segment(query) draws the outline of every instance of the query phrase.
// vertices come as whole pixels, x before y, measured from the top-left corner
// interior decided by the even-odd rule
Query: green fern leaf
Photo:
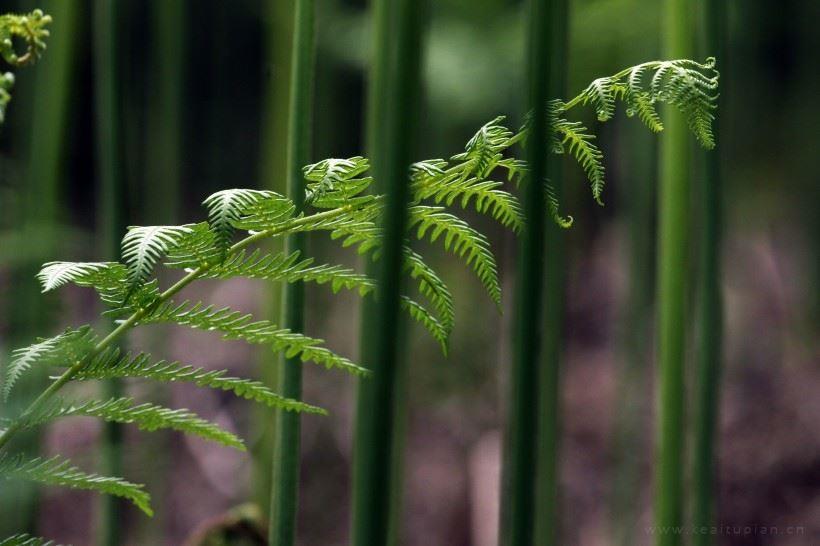
[[[185,226],[135,226],[129,228],[122,242],[122,256],[127,268],[129,288],[129,292],[133,292],[137,287],[146,281],[151,274],[156,263],[171,249],[179,242],[184,235],[191,232],[192,228]]]
[[[27,347],[17,349],[12,352],[12,358],[5,370],[3,386],[3,397],[6,401],[14,385],[25,372],[35,366],[72,365],[79,361],[92,350],[96,341],[96,336],[90,326],[86,325],[78,329],[67,329],[62,333],[50,338],[42,339],[36,343]]]
[[[307,181],[305,204],[320,208],[335,208],[357,202],[364,202],[373,198],[369,196],[358,197],[372,182],[372,178],[368,177],[361,178],[357,177],[369,169],[368,159],[357,156],[346,159],[328,159],[303,167],[304,176]]]
[[[191,383],[199,387],[229,391],[240,397],[260,403],[272,408],[316,414],[327,414],[324,409],[297,400],[284,397],[274,392],[260,382],[242,378],[229,377],[226,370],[207,370],[174,362],[160,361],[153,362],[148,355],[142,353],[135,356],[123,355],[115,348],[100,355],[74,377],[75,380],[101,380],[117,378],[140,378],[167,383],[177,382]]]
[[[611,78],[605,77],[592,81],[583,94],[584,98],[583,103],[591,103],[595,109],[599,121],[604,122],[612,118],[615,111],[615,100],[613,92],[613,82]]]
[[[112,262],[49,262],[44,264],[37,277],[41,284],[42,288],[42,292],[47,292],[63,286],[71,282],[74,283],[86,281],[103,271],[120,265]]]
[[[485,178],[498,164],[503,158],[502,151],[509,147],[513,133],[506,127],[500,124],[506,116],[499,116],[482,126],[479,130],[468,142],[463,153],[452,156],[453,160],[464,162],[468,168],[464,170],[464,178],[473,174],[479,178]]]
[[[558,118],[555,122],[552,129],[560,136],[562,148],[568,153],[574,156],[585,172],[590,182],[593,196],[599,204],[603,205],[602,194],[605,182],[604,176],[603,155],[598,147],[593,144],[594,136],[589,134],[587,129],[579,122],[573,122]]]
[[[150,497],[142,485],[135,484],[119,478],[86,473],[71,465],[69,461],[58,456],[47,459],[40,458],[26,459],[20,456],[12,457],[5,455],[0,455],[0,478],[30,481],[46,485],[61,486],[75,489],[90,490],[124,498],[130,501],[148,516],[152,516],[153,512],[150,506]]]
[[[472,228],[463,220],[447,212],[442,207],[414,206],[409,209],[408,229],[415,229],[419,239],[427,239],[429,231],[429,240],[433,243],[442,237],[444,248],[466,260],[467,265],[471,267],[492,299],[497,305],[501,306],[501,290],[498,278],[496,262],[485,236]]]
[[[225,339],[241,339],[250,343],[268,345],[273,351],[282,351],[289,357],[299,356],[303,361],[311,361],[332,368],[338,368],[357,375],[364,375],[370,373],[366,369],[335,353],[320,345],[322,341],[286,329],[282,329],[265,320],[253,321],[251,315],[242,313],[226,308],[219,309],[199,303],[193,304],[187,301],[177,305],[171,302],[161,305],[140,320],[141,324],[160,323],[173,323],[207,331],[220,331]]]
[[[0,546],[59,546],[56,542],[39,537],[35,537],[27,534],[19,534],[0,541]]]
[[[209,218],[208,222],[215,235],[217,246],[223,256],[231,244],[236,227],[236,223],[255,206],[263,202],[276,206],[278,211],[283,207],[287,207],[289,200],[276,193],[271,191],[247,189],[229,189],[214,193],[205,199],[204,204],[208,211]]]
[[[153,431],[161,429],[170,429],[196,436],[240,450],[245,451],[244,443],[237,436],[213,423],[208,421],[185,409],[172,409],[148,403],[136,404],[129,398],[116,398],[103,401],[88,401],[72,404],[57,400],[36,413],[25,416],[21,422],[23,427],[30,428],[61,418],[82,416],[98,418],[108,422],[136,425],[140,430]]]

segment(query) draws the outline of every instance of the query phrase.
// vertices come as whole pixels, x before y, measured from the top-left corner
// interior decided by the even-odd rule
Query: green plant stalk
[[[119,254],[119,239],[124,229],[124,198],[121,153],[120,110],[118,106],[117,33],[118,8],[116,2],[111,0],[97,0],[94,5],[94,80],[96,100],[96,130],[100,200],[98,221],[104,255],[115,257]],[[121,499],[113,496],[101,496],[100,501],[99,525],[97,529],[97,543],[103,546],[115,546],[123,543],[122,522],[123,504]],[[109,475],[121,475],[123,464],[123,428],[121,424],[107,422],[103,426],[101,442],[102,469]],[[107,380],[102,385],[104,398],[120,398],[123,394],[123,383],[119,380]]]
[[[559,543],[560,523],[559,470],[560,410],[560,368],[562,359],[565,300],[565,270],[567,259],[565,251],[565,230],[554,222],[546,221],[546,234],[544,254],[550,257],[544,264],[544,313],[543,354],[538,386],[539,390],[535,508],[536,517],[533,543],[537,546],[554,546]],[[552,11],[549,16],[551,44],[549,52],[551,71],[549,97],[565,97],[569,17],[567,0],[553,0],[550,4]],[[547,171],[557,198],[562,201],[563,171],[561,161],[548,162]]]
[[[620,346],[622,366],[619,372],[616,413],[617,427],[613,449],[616,467],[613,486],[611,513],[614,543],[623,546],[633,546],[635,542],[640,508],[634,501],[640,493],[641,473],[640,458],[646,445],[643,424],[647,409],[647,378],[648,338],[651,328],[654,287],[653,214],[655,202],[654,181],[657,170],[654,158],[656,154],[656,142],[652,134],[633,124],[628,130],[627,140],[632,146],[624,152],[629,161],[626,168],[630,174],[625,179],[621,194],[625,209],[629,247],[628,292],[624,306]]]
[[[287,146],[280,146],[288,137],[289,78],[284,76],[290,73],[294,11],[293,2],[267,2],[265,16],[266,66],[271,67],[271,73],[266,78],[263,121],[261,129],[261,149],[265,152],[260,155],[259,175],[261,187],[283,194],[287,192],[287,180],[283,180],[282,173],[287,171]],[[257,434],[252,450],[254,464],[253,473],[254,498],[264,515],[270,512],[271,483],[274,430],[275,422],[270,417],[270,410],[266,407],[259,407],[254,409],[252,430]],[[263,349],[258,356],[258,372],[262,381],[271,388],[278,388],[279,372],[277,365],[279,356]],[[264,296],[264,312],[269,316],[277,316],[281,310],[282,291],[272,286]],[[270,242],[271,252],[284,250],[279,242]]]
[[[305,196],[302,167],[309,163],[310,155],[315,46],[314,38],[315,8],[313,0],[297,0],[294,15],[294,30],[291,67],[290,111],[289,116],[287,164],[287,194],[299,211],[303,208]],[[300,447],[300,416],[294,412],[277,411],[275,415],[275,437],[272,461],[272,472],[269,543],[282,546],[291,546],[295,542],[298,502]],[[304,325],[304,283],[288,283],[283,286],[283,327],[302,332]],[[279,384],[281,393],[288,398],[301,399],[302,389],[302,368],[299,357],[283,357],[283,364],[280,368]],[[304,232],[287,236],[285,240],[285,252],[290,253],[298,251],[304,254],[306,248]]]
[[[216,264],[206,264],[192,270],[160,294],[151,306],[137,310],[99,341],[85,357],[71,366],[58,377],[23,411],[18,419],[0,434],[0,450],[4,448],[16,434],[20,432],[27,417],[33,415],[44,407],[51,399],[56,394],[99,354],[119,341],[127,333],[138,324],[139,320],[164,303],[190,284],[200,278]],[[350,205],[303,217],[295,218],[276,227],[255,233],[237,242],[228,249],[227,257],[253,244],[314,221],[335,218],[354,210],[355,206]]]
[[[383,254],[377,269],[378,299],[363,306],[361,361],[373,371],[373,376],[360,381],[357,404],[353,481],[352,544],[356,546],[386,546],[395,542],[397,531],[398,484],[400,475],[397,432],[402,428],[396,417],[402,413],[397,406],[404,388],[398,339],[401,333],[399,316],[402,266],[409,188],[407,182],[419,80],[421,6],[410,0],[375,0],[374,5],[374,57],[369,85],[368,106],[368,145],[373,161],[373,175],[385,192],[384,237]]]
[[[716,438],[718,424],[722,354],[722,302],[720,285],[721,273],[720,261],[722,236],[722,174],[720,149],[704,154],[705,176],[701,177],[700,194],[701,217],[699,271],[700,275],[698,321],[700,343],[697,364],[697,388],[694,429],[693,490],[693,526],[714,526],[714,500],[716,493]],[[718,0],[707,0],[704,4],[706,45],[709,54],[721,59],[725,70],[726,54],[725,31],[727,24],[726,4]],[[695,535],[693,543],[697,546],[710,546],[714,541],[712,536],[706,533]],[[720,121],[716,118],[714,126],[716,135],[720,136]],[[725,88],[720,95],[725,96]]]
[[[539,407],[538,385],[543,287],[546,220],[544,184],[540,183],[548,174],[546,146],[549,141],[547,107],[553,74],[551,46],[554,42],[551,18],[556,14],[555,0],[531,0],[529,5],[528,60],[528,108],[533,112],[530,137],[528,141],[529,181],[524,190],[522,204],[526,225],[520,240],[517,271],[515,333],[510,383],[511,388],[502,475],[501,514],[499,544],[503,546],[528,546],[533,542],[535,517],[535,490],[532,472],[536,462],[536,448],[537,420],[533,409]]]
[[[684,464],[684,441],[686,330],[687,268],[690,186],[690,147],[686,122],[682,115],[673,108],[665,107],[665,130],[660,142],[660,172],[658,206],[659,235],[658,248],[658,363],[658,427],[655,493],[655,523],[659,528],[683,526],[684,492],[683,484]],[[664,20],[664,54],[685,57],[691,55],[693,44],[690,20],[691,3],[686,0],[666,0]],[[661,546],[675,546],[681,543],[681,534],[657,534],[656,545]]]
[[[73,81],[77,19],[75,2],[43,1],[40,6],[53,17],[47,53],[33,70],[34,77],[28,150],[24,187],[20,189],[23,213],[20,239],[27,245],[34,245],[36,252],[28,257],[13,274],[17,286],[9,309],[13,310],[8,318],[10,336],[30,339],[34,332],[43,331],[51,322],[47,307],[33,284],[29,282],[38,269],[41,258],[48,260],[57,248],[60,217],[60,193],[67,142],[65,130],[70,116],[69,101]],[[5,484],[0,492],[0,513],[15,513],[15,518],[0,518],[0,536],[6,536],[22,529],[32,529],[36,522],[37,493],[30,483]],[[10,397],[9,406],[22,408],[46,384],[44,374],[36,374],[22,382],[19,389]],[[17,444],[22,451],[36,452],[39,448],[39,432],[27,431]]]

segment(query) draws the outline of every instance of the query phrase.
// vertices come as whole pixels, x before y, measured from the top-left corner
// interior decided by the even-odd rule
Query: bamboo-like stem
[[[653,222],[655,199],[654,185],[657,169],[655,158],[657,146],[655,137],[643,127],[634,123],[628,127],[625,141],[629,143],[629,148],[623,152],[626,158],[624,181],[620,195],[625,210],[626,232],[628,239],[628,285],[625,303],[621,313],[620,352],[622,364],[619,370],[617,400],[615,408],[616,428],[613,448],[615,472],[611,500],[611,518],[614,545],[632,546],[637,542],[638,523],[641,507],[635,501],[641,491],[641,456],[648,445],[643,424],[648,408],[648,359],[650,344],[648,340],[651,327],[655,277],[654,273]]]
[[[303,208],[305,195],[302,168],[310,160],[310,154],[315,51],[314,32],[315,7],[313,0],[297,0],[294,15],[294,30],[291,69],[287,164],[287,193],[299,211]],[[276,423],[272,467],[269,543],[281,546],[292,546],[295,542],[298,501],[300,451],[300,416],[293,412],[278,411],[275,415]],[[302,332],[304,324],[304,285],[298,282],[285,284],[283,288],[283,327]],[[282,395],[300,400],[302,391],[302,369],[299,358],[295,356],[289,358],[283,355],[283,364],[280,368],[279,384]],[[295,233],[285,238],[285,252],[305,252],[305,233]]]
[[[260,187],[283,194],[287,193],[287,179],[281,175],[287,171],[287,146],[282,145],[288,138],[289,79],[291,60],[294,11],[294,2],[265,2],[265,79],[264,100],[260,138],[259,176]],[[252,431],[257,435],[252,450],[253,461],[253,497],[263,513],[268,514],[270,510],[272,464],[275,420],[271,419],[270,409],[266,407],[254,407]],[[279,356],[263,349],[258,354],[258,373],[263,383],[272,388],[279,389]],[[269,287],[263,297],[263,314],[276,317],[282,309],[282,291],[275,287]],[[269,247],[271,252],[280,251],[284,248],[272,242]]]
[[[705,172],[700,186],[701,226],[700,232],[698,333],[700,342],[697,366],[697,387],[694,428],[693,493],[692,525],[697,527],[714,525],[714,500],[716,493],[716,439],[719,410],[722,351],[722,302],[720,286],[721,272],[720,262],[722,235],[722,176],[720,148],[704,153]],[[706,48],[708,55],[715,56],[722,64],[725,75],[726,54],[725,35],[727,25],[725,1],[717,0],[706,0],[704,4]],[[705,533],[695,535],[694,544],[698,546],[710,546],[714,541],[711,535]],[[720,138],[719,119],[715,119],[714,133]],[[725,84],[720,96],[726,96]]]
[[[548,174],[547,145],[549,141],[547,107],[553,74],[551,51],[553,27],[551,19],[556,13],[554,0],[530,0],[529,8],[528,57],[528,107],[533,113],[527,150],[530,169],[522,203],[526,224],[520,239],[517,274],[515,331],[505,449],[502,472],[501,513],[499,544],[503,546],[529,546],[533,541],[535,514],[535,490],[532,473],[536,460],[536,443],[537,421],[534,409],[539,407],[538,394],[538,367],[541,345],[541,306],[543,293],[544,249],[546,222],[544,180]]]
[[[34,284],[29,282],[43,260],[51,259],[59,244],[58,233],[61,219],[60,194],[64,179],[64,160],[67,150],[67,130],[71,113],[70,96],[74,80],[74,71],[77,18],[76,2],[47,1],[37,4],[53,18],[48,41],[48,52],[31,72],[34,78],[31,106],[30,129],[23,134],[29,139],[25,176],[20,192],[22,205],[20,239],[22,260],[19,268],[14,269],[8,319],[9,333],[13,343],[23,342],[49,326],[53,318]],[[14,518],[0,517],[0,537],[24,530],[33,531],[37,517],[38,490],[32,483],[8,483],[0,489],[0,513],[14,514]],[[5,406],[11,416],[45,386],[45,374],[36,373],[22,381]],[[20,450],[35,453],[39,450],[40,431],[24,432],[16,445]],[[16,108],[17,119],[24,110]],[[17,104],[22,107],[24,99]]]
[[[682,114],[667,106],[665,110],[665,130],[660,143],[660,172],[658,206],[659,235],[658,248],[658,423],[655,494],[655,524],[660,529],[683,525],[684,493],[683,483],[684,465],[685,388],[687,269],[690,186],[690,144],[686,122]],[[690,15],[693,4],[686,0],[665,0],[663,53],[668,58],[690,58],[693,46]],[[674,546],[680,544],[682,539],[680,534],[659,532],[655,543],[660,546]]]
[[[565,307],[565,274],[566,262],[564,229],[554,222],[546,221],[546,235],[544,253],[547,257],[544,272],[544,326],[543,353],[539,381],[536,483],[534,542],[535,546],[554,546],[559,543],[560,531],[560,506],[558,449],[560,437],[560,371],[563,348],[563,319]],[[569,19],[567,0],[553,0],[550,4],[552,11],[548,17],[551,41],[549,54],[552,73],[549,83],[548,97],[563,97],[566,93],[567,50]],[[548,162],[547,173],[559,202],[563,194],[563,171],[561,161]]]
[[[377,266],[378,301],[364,303],[360,360],[373,371],[373,376],[360,381],[357,404],[353,481],[352,544],[356,546],[388,546],[395,542],[400,466],[397,414],[403,413],[397,406],[404,388],[398,339],[401,334],[399,311],[401,275],[409,193],[407,173],[415,124],[415,112],[419,81],[421,3],[410,0],[374,0],[374,48],[368,100],[368,147],[372,158],[374,179],[386,195],[383,219],[384,240],[383,255]]]
[[[117,62],[118,6],[114,0],[97,0],[94,6],[93,38],[94,68],[94,81],[96,112],[96,137],[99,184],[99,214],[98,221],[103,253],[107,258],[114,258],[119,255],[119,241],[124,229],[124,200],[121,146],[120,117]],[[117,546],[123,542],[123,525],[122,520],[123,504],[121,499],[111,496],[102,496],[100,500],[99,524],[97,528],[97,543],[101,546]],[[104,473],[115,476],[122,475],[123,441],[123,426],[116,423],[104,423],[101,441],[102,465]],[[123,393],[122,380],[112,379],[102,383],[103,398],[107,399],[120,398]]]

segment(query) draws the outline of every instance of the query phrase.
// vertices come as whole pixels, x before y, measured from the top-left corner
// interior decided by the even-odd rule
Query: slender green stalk
[[[697,390],[694,430],[693,493],[693,525],[697,527],[714,525],[714,517],[716,437],[718,419],[722,348],[722,302],[720,286],[721,269],[720,264],[722,233],[722,188],[721,155],[720,149],[704,154],[705,171],[700,189],[702,226],[700,230],[700,284],[698,320],[700,346],[698,355]],[[726,12],[725,2],[718,0],[708,0],[704,3],[707,53],[719,59],[725,72],[726,48],[725,44]],[[699,546],[708,546],[713,543],[713,536],[704,533],[695,536],[694,545]],[[720,139],[718,120],[715,120],[714,130]],[[726,95],[725,86],[721,94]]]
[[[301,168],[309,162],[310,154],[315,47],[314,38],[314,0],[297,0],[294,15],[294,31],[292,52],[290,102],[287,166],[287,183],[288,195],[298,210],[304,206],[305,192]],[[298,499],[300,450],[300,416],[294,412],[277,411],[272,469],[269,543],[283,546],[292,546],[295,541]],[[300,283],[286,283],[283,288],[283,327],[302,332],[304,324],[304,285]],[[281,394],[289,398],[300,399],[302,388],[302,369],[298,356],[289,358],[283,355],[279,381]],[[305,251],[305,233],[289,235],[285,240],[286,253]]]
[[[291,61],[294,9],[294,2],[265,2],[265,61],[266,71],[263,113],[260,142],[263,152],[259,158],[259,172],[260,186],[283,194],[287,192],[287,179],[283,180],[282,173],[287,171],[287,146],[280,145],[288,139],[289,78]],[[252,430],[257,434],[257,440],[252,448],[254,464],[253,473],[253,497],[263,513],[268,514],[270,509],[273,446],[275,421],[270,418],[270,410],[266,407],[254,407]],[[258,372],[263,382],[270,387],[278,389],[279,355],[265,350],[259,352]],[[282,291],[275,287],[269,287],[264,296],[264,313],[269,316],[277,316],[281,309]],[[282,251],[281,242],[270,242],[270,252]]]
[[[94,76],[96,112],[96,131],[100,201],[98,220],[104,255],[114,258],[119,255],[119,241],[124,229],[124,198],[121,154],[120,119],[117,60],[117,24],[118,6],[114,0],[97,0],[94,6]],[[117,546],[123,541],[122,500],[112,496],[101,496],[97,543],[103,546]],[[102,467],[108,475],[121,475],[123,463],[123,429],[121,424],[111,422],[104,424],[102,438]],[[124,393],[121,380],[110,380],[103,383],[102,387],[104,398],[119,398]]]
[[[547,221],[544,254],[550,258],[545,261],[544,280],[545,284],[543,354],[539,380],[539,388],[536,490],[534,545],[539,546],[553,546],[559,544],[560,528],[560,514],[558,449],[560,436],[560,369],[562,357],[563,321],[565,306],[565,273],[566,262],[564,229],[554,222]],[[566,76],[569,18],[567,0],[553,0],[550,4],[552,11],[549,16],[551,44],[549,53],[552,74],[549,83],[549,97],[561,97],[566,95]],[[549,161],[547,171],[557,198],[562,201],[563,169],[560,161]]]
[[[377,302],[364,305],[362,327],[361,361],[375,373],[359,383],[354,461],[352,544],[356,546],[386,546],[395,542],[400,451],[397,432],[402,428],[396,417],[403,412],[397,407],[404,388],[398,339],[401,333],[399,314],[401,279],[409,188],[407,182],[419,80],[421,3],[410,0],[375,0],[374,5],[374,55],[369,92],[368,144],[373,162],[374,178],[386,195],[384,222],[384,247],[377,273],[379,290]]]
[[[673,108],[665,107],[665,130],[660,143],[660,172],[658,210],[659,231],[658,252],[658,380],[659,386],[658,413],[658,452],[656,461],[655,524],[662,529],[683,525],[684,490],[683,485],[684,463],[684,437],[686,328],[687,268],[690,186],[690,145],[685,118]],[[693,4],[685,0],[666,0],[665,9],[663,54],[668,58],[689,58],[693,48],[690,14]],[[673,546],[681,543],[681,534],[658,531],[656,545]]]
[[[71,111],[69,99],[74,79],[75,47],[77,19],[76,2],[50,0],[37,5],[53,17],[48,44],[48,52],[33,70],[34,79],[26,173],[24,184],[20,189],[22,200],[22,224],[20,240],[27,246],[26,258],[14,272],[12,299],[9,306],[11,312],[8,318],[10,336],[14,339],[26,340],[46,329],[52,318],[36,286],[29,281],[37,271],[41,262],[52,258],[59,241],[58,237],[60,218],[60,193],[64,177],[64,160],[67,150],[67,129]],[[0,513],[15,513],[15,518],[0,518],[0,537],[26,529],[32,530],[36,519],[37,491],[30,483],[5,483],[0,492]],[[13,414],[45,386],[45,374],[35,374],[22,382],[19,389],[12,395],[6,407]],[[16,445],[22,451],[37,452],[39,444],[39,432],[26,430]]]
[[[547,105],[553,85],[551,81],[553,74],[551,45],[555,44],[551,19],[557,12],[554,0],[530,0],[529,8],[528,59],[528,107],[533,113],[528,150],[530,171],[522,202],[526,225],[520,240],[517,274],[515,332],[510,384],[511,388],[502,479],[500,536],[499,544],[503,546],[529,546],[534,538],[535,508],[535,490],[532,472],[536,462],[536,447],[537,419],[533,409],[539,407],[538,392],[538,365],[540,353],[541,318],[541,306],[543,294],[544,250],[546,223],[544,180],[548,173],[547,156],[548,128]],[[546,381],[553,382],[553,376],[547,376]]]
[[[621,546],[633,546],[637,540],[638,522],[641,506],[633,501],[641,491],[641,457],[647,444],[643,423],[648,407],[647,372],[654,292],[654,263],[653,214],[655,202],[656,141],[653,135],[637,124],[631,124],[626,129],[629,148],[623,152],[626,157],[624,183],[620,193],[625,210],[629,257],[627,294],[621,321],[622,326],[620,346],[622,365],[619,371],[617,400],[615,412],[617,420],[614,445],[615,471],[613,483],[611,515],[614,543]]]

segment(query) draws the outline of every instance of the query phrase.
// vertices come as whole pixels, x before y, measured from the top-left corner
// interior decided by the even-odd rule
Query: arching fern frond
[[[101,272],[120,265],[112,262],[49,262],[44,264],[37,277],[41,284],[43,293],[59,288],[69,283],[78,283],[87,282]]]
[[[152,361],[149,355],[143,353],[133,356],[128,354],[122,355],[118,349],[112,349],[100,355],[74,377],[75,380],[101,380],[117,378],[142,378],[164,383],[190,383],[203,388],[208,388],[232,392],[237,396],[263,404],[269,407],[292,411],[326,415],[326,410],[300,401],[284,397],[276,393],[258,381],[227,376],[227,370],[208,370],[165,360]]]
[[[562,149],[576,159],[589,179],[594,199],[603,206],[602,196],[605,180],[604,176],[603,155],[598,147],[592,142],[595,138],[581,122],[573,122],[558,118],[554,123],[554,130],[559,136]]]
[[[273,206],[280,211],[286,208],[289,201],[282,196],[272,191],[247,189],[229,189],[216,192],[205,199],[204,204],[208,210],[209,224],[215,235],[217,246],[223,257],[231,243],[236,227],[236,223],[255,206],[263,202]]]
[[[372,178],[368,177],[361,178],[357,177],[369,169],[368,159],[358,156],[347,159],[328,159],[303,167],[304,176],[307,181],[305,204],[320,208],[335,208],[353,203],[353,198],[363,201],[372,199],[368,196],[358,197],[372,182]]]
[[[185,226],[134,226],[129,228],[122,241],[122,257],[127,267],[127,274],[129,286],[129,292],[133,292],[138,286],[146,281],[151,274],[156,263],[176,245],[184,235],[191,233],[192,228]]]
[[[463,258],[467,265],[471,267],[491,298],[497,305],[501,306],[501,292],[495,260],[486,237],[469,226],[466,222],[455,216],[446,212],[442,207],[420,206],[414,206],[409,209],[408,229],[415,229],[419,239],[428,239],[434,243],[441,237],[445,249]]]
[[[96,340],[96,336],[90,326],[84,326],[78,329],[67,329],[62,333],[50,338],[43,339],[32,345],[12,351],[12,360],[6,366],[2,391],[4,400],[8,399],[10,393],[17,380],[27,371],[35,366],[71,365],[80,360],[91,351]]]
[[[60,418],[71,417],[95,417],[104,421],[136,425],[140,430],[151,431],[169,429],[200,437],[242,451],[246,449],[241,439],[214,423],[208,421],[185,409],[171,409],[149,403],[137,404],[131,398],[114,398],[103,401],[87,401],[76,403],[68,403],[57,400],[38,411],[21,418],[21,423],[24,428],[34,427]]]
[[[469,169],[463,170],[465,178],[472,174],[483,179],[503,158],[502,152],[508,147],[513,134],[511,130],[500,123],[505,120],[505,116],[498,116],[483,126],[479,130],[468,142],[463,153],[452,156],[452,160],[461,161],[469,165]]]
[[[250,343],[266,345],[275,351],[282,351],[289,357],[298,356],[304,361],[311,361],[323,365],[328,368],[338,368],[357,375],[364,375],[370,372],[366,369],[335,353],[320,345],[323,341],[278,327],[266,320],[254,321],[251,315],[238,312],[226,307],[218,309],[200,302],[193,304],[189,302],[178,304],[169,302],[159,306],[140,320],[141,324],[160,323],[173,323],[207,331],[220,331],[225,339],[240,339]]]
[[[25,480],[47,485],[63,486],[75,489],[91,490],[127,499],[147,515],[152,516],[153,512],[150,506],[150,495],[144,490],[144,486],[132,483],[120,478],[87,473],[71,465],[70,461],[57,456],[46,459],[42,458],[26,459],[21,456],[11,457],[7,455],[0,455],[0,478],[4,479]]]

